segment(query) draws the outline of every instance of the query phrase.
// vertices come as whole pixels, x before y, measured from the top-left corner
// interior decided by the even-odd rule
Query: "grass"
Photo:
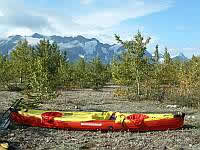
[[[182,89],[175,87],[164,88],[152,89],[143,88],[141,93],[142,93],[141,95],[137,95],[135,91],[135,89],[126,87],[124,88],[121,87],[114,90],[113,95],[114,93],[114,97],[119,97],[127,99],[131,101],[155,101],[164,102],[162,103],[168,102],[184,107],[184,106],[188,107],[199,108],[200,106],[200,94],[199,89],[193,89],[187,90],[187,92],[186,93],[182,93],[179,91],[183,91]]]

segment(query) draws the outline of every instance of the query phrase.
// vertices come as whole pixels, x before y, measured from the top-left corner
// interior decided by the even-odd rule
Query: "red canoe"
[[[28,125],[38,127],[57,128],[71,130],[101,130],[106,131],[110,130],[115,131],[144,131],[167,130],[172,130],[177,129],[182,127],[184,123],[184,118],[185,114],[180,112],[176,113],[164,113],[160,114],[144,113],[130,113],[108,112],[68,112],[54,111],[32,110],[21,110],[16,112],[12,112],[12,120],[19,124]]]

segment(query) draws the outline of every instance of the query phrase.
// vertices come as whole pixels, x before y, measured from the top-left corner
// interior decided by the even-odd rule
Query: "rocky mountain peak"
[[[122,45],[114,44],[111,45],[106,43],[102,43],[98,40],[95,38],[87,38],[81,35],[74,37],[68,36],[70,37],[64,36],[64,37],[56,35],[49,36],[45,36],[41,34],[37,33],[35,33],[31,36],[26,36],[26,37],[19,35],[11,36],[7,39],[0,40],[0,52],[3,54],[9,53],[16,45],[18,41],[26,39],[30,45],[35,45],[44,37],[52,42],[56,42],[62,51],[67,51],[68,56],[70,61],[75,61],[81,57],[79,56],[84,56],[85,60],[90,60],[98,56],[105,63],[109,63],[112,61],[113,57],[120,55],[124,50],[123,46]],[[175,57],[174,58],[182,61],[187,60],[187,56],[186,58],[183,53],[181,53]],[[147,51],[146,51],[145,55],[148,57],[152,57],[152,54]]]
[[[35,38],[44,38],[46,36],[36,33],[35,33],[30,37]]]

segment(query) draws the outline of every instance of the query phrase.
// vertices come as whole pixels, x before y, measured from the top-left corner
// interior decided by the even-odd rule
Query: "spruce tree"
[[[163,54],[164,60],[164,64],[170,64],[171,62],[171,58],[169,53],[167,47],[165,47],[164,56]]]
[[[159,57],[158,44],[157,44],[155,48],[154,57],[154,61],[157,65],[159,62],[159,58],[161,57]]]
[[[149,37],[148,39],[144,40],[144,38],[140,32],[138,31],[137,35],[135,36],[133,40],[129,41],[122,41],[118,35],[115,35],[116,40],[121,44],[122,44],[125,49],[127,50],[125,54],[124,54],[126,62],[125,64],[130,67],[125,67],[125,69],[130,69],[129,72],[131,77],[130,78],[130,79],[132,82],[133,85],[135,80],[137,87],[137,95],[140,95],[141,91],[140,89],[141,85],[141,81],[144,79],[148,72],[147,71],[148,61],[145,56],[146,48],[146,47],[149,42],[151,38]],[[122,73],[127,71],[123,69]]]
[[[76,64],[76,78],[75,76],[76,80],[76,84],[81,88],[84,88],[89,87],[89,83],[90,79],[89,72],[88,64],[85,60],[84,58],[80,58],[78,62]]]
[[[33,52],[31,47],[29,46],[27,41],[25,39],[24,41],[20,41],[17,45],[15,49],[11,53],[11,59],[13,66],[13,68],[15,68],[13,73],[15,74],[15,77],[19,78],[20,83],[27,83],[28,81],[32,66],[32,60]]]
[[[110,72],[109,72],[107,67],[102,63],[99,57],[97,57],[93,59],[91,63],[90,61],[89,68],[89,74],[91,87],[95,90],[97,90],[103,87],[110,79]]]

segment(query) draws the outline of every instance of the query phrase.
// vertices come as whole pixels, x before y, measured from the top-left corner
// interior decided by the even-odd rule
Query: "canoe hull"
[[[171,117],[156,119],[152,117],[153,119],[149,118],[141,120],[139,123],[127,120],[126,121],[127,117],[123,120],[126,120],[122,122],[117,122],[114,120],[104,120],[74,121],[67,121],[60,119],[54,119],[50,118],[46,119],[42,117],[32,115],[26,115],[22,113],[16,112],[12,112],[12,120],[18,124],[20,124],[32,126],[37,127],[54,128],[70,130],[94,130],[99,131],[97,130],[106,131],[153,131],[160,130],[158,131],[170,130],[174,130],[182,127],[184,123],[184,114],[177,115],[173,115],[173,117]],[[148,116],[148,114],[145,115]]]

